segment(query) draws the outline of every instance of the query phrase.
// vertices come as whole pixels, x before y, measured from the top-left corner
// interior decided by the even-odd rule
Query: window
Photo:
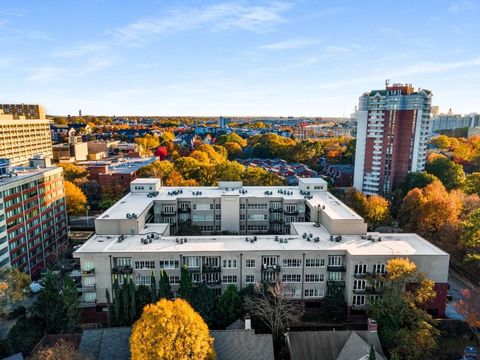
[[[211,272],[207,273],[203,273],[202,276],[203,281],[209,284],[215,283],[219,283],[220,281],[220,274],[217,272]]]
[[[356,264],[354,267],[354,274],[366,274],[367,272],[367,265],[365,264]]]
[[[234,269],[237,268],[237,261],[234,259],[230,259],[226,260],[223,260],[223,267],[226,268]]]
[[[241,203],[243,204],[240,204],[240,210],[245,210],[246,207],[245,204]]]
[[[237,275],[223,275],[222,280],[223,283],[226,284],[232,284],[237,283]]]
[[[312,282],[316,283],[320,282],[324,282],[324,274],[305,274],[305,282]]]
[[[196,222],[209,221],[213,221],[213,215],[209,213],[205,213],[203,214],[196,214],[192,215],[192,220]]]
[[[248,220],[251,221],[264,221],[268,219],[268,215],[266,214],[248,214]]]
[[[246,259],[246,268],[255,268],[256,264],[255,266],[255,259]]]
[[[324,267],[325,265],[325,259],[306,259],[305,262],[305,267]]]
[[[213,204],[193,204],[193,209],[198,210],[212,210],[213,208]]]
[[[161,260],[160,259],[159,264],[160,269],[175,269],[179,268],[179,261],[177,260]]]
[[[202,274],[198,273],[192,273],[191,275],[192,283],[200,283],[201,281],[200,275]]]
[[[85,262],[84,260],[83,266],[83,270],[85,271],[89,271],[94,269],[95,267],[94,262],[92,261],[86,260]]]
[[[267,231],[268,229],[268,225],[248,225],[248,230],[251,231]]]
[[[178,285],[180,282],[180,276],[178,275],[172,275],[174,276],[169,276],[169,281],[171,285]]]
[[[285,208],[285,212],[295,212],[297,210],[297,206],[295,205],[286,205]]]
[[[385,264],[374,264],[373,267],[373,273],[376,274],[384,274],[385,272]]]
[[[262,258],[262,262],[264,266],[264,267],[275,266],[277,265],[278,256],[265,256]]]
[[[145,260],[141,260],[143,261],[135,261],[135,268],[136,270],[155,269],[155,261]]]
[[[290,298],[300,298],[301,294],[301,289],[290,288],[286,287],[284,291],[284,293],[285,297]]]
[[[216,210],[220,210],[221,208],[221,204],[218,204],[218,202],[215,206]]]
[[[290,224],[291,222],[295,222],[296,218],[295,216],[285,216],[285,222],[286,224]]]
[[[263,276],[263,281],[267,282],[272,283],[277,281],[277,272],[265,272],[261,275]]]
[[[282,282],[287,283],[297,283],[301,282],[301,275],[299,274],[283,274],[282,277]]]
[[[135,284],[137,285],[141,285],[150,286],[151,284],[151,276],[147,276],[137,275],[135,278]]]
[[[371,295],[369,299],[369,303],[372,304],[376,304],[380,302],[381,300],[381,295]]]
[[[216,214],[215,216],[215,220],[218,221],[222,220],[221,219],[221,215],[220,214]]]
[[[245,220],[245,214],[240,214],[240,220]]]
[[[197,257],[185,256],[183,259],[183,264],[189,268],[197,268],[200,266],[199,257]]]
[[[365,295],[354,295],[353,298],[352,305],[355,306],[361,306],[365,304]]]
[[[246,275],[246,281],[244,282],[249,283],[254,283],[255,281],[255,276],[253,275]]]
[[[353,289],[356,290],[365,290],[366,285],[366,281],[364,280],[354,280],[354,284]]]
[[[342,264],[342,256],[329,256],[328,259],[328,266],[341,266]]]
[[[120,267],[131,267],[131,258],[117,258],[116,261],[116,265]]]
[[[167,205],[163,207],[163,210],[164,214],[171,214],[171,215],[175,214],[175,206],[173,205]]]
[[[328,272],[328,280],[331,281],[342,281],[342,273],[340,272]]]
[[[220,259],[219,257],[205,257],[203,261],[203,264],[209,267],[219,267]]]
[[[301,267],[301,259],[283,259],[283,267],[286,268],[296,268]]]
[[[249,203],[248,205],[248,209],[251,210],[267,210],[268,208],[268,204],[264,203],[266,204]]]
[[[188,211],[189,209],[189,203],[179,203],[179,208],[183,211]]]
[[[305,289],[304,292],[304,296],[307,297],[324,297],[324,289]]]

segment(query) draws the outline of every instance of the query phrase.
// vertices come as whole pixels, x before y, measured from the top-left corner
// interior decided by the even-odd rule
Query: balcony
[[[279,219],[270,219],[270,223],[273,224],[282,224],[283,222],[283,220]]]
[[[96,274],[95,273],[95,268],[91,268],[93,269],[86,270],[82,270],[82,275],[87,276]]]
[[[209,286],[216,286],[221,285],[221,281],[220,279],[218,280],[205,281],[204,283]]]
[[[366,278],[371,275],[369,274],[371,273],[354,273],[354,275],[353,275],[355,278],[362,279]]]
[[[187,208],[178,208],[178,212],[181,213],[189,213],[191,212],[191,208],[189,207]]]
[[[283,209],[281,208],[271,208],[268,210],[272,213],[282,213],[283,211]]]
[[[78,292],[95,292],[96,288],[96,284],[93,284],[89,285],[82,285],[82,287],[77,289]]]
[[[175,216],[176,215],[176,211],[170,212],[163,212],[162,210],[161,215],[163,217]]]
[[[376,287],[372,285],[370,285],[366,287],[365,292],[369,294],[378,294],[382,293],[383,289],[379,287]]]
[[[96,306],[96,300],[81,300],[80,302],[80,306],[81,308],[94,307]]]
[[[217,272],[221,272],[221,266],[212,266],[207,264],[203,264],[202,268],[202,272],[207,273]]]
[[[353,289],[353,293],[356,294],[364,294],[368,291],[365,289]]]
[[[199,273],[200,271],[200,267],[187,267],[188,272],[191,273]]]
[[[112,269],[112,273],[117,274],[130,274],[134,271],[133,270],[131,266],[114,266]]]
[[[328,280],[327,283],[327,287],[339,287],[344,288],[345,286],[345,281],[339,280]]]
[[[331,265],[327,266],[327,271],[332,272],[345,272],[346,270],[345,266],[341,265]]]
[[[281,269],[280,265],[277,264],[273,265],[262,264],[262,271],[270,271],[279,272]]]
[[[285,210],[284,213],[286,215],[290,215],[295,216],[299,214],[299,211],[297,210]]]

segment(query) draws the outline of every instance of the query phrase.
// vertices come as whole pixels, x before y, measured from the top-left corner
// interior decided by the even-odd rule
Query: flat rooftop
[[[51,167],[42,168],[26,167],[17,167],[13,168],[17,175],[11,175],[13,176],[6,175],[0,176],[0,186],[9,185],[7,184],[13,183],[25,179],[29,177],[35,176],[51,170],[58,169],[58,167],[53,166]]]
[[[265,253],[269,251],[316,251],[323,250],[347,252],[352,255],[377,255],[382,256],[433,255],[448,256],[448,254],[416,234],[408,233],[385,234],[371,233],[366,236],[358,235],[343,235],[342,240],[338,242],[330,240],[330,235],[322,226],[316,227],[314,223],[293,223],[292,226],[300,235],[256,235],[256,242],[246,241],[246,238],[253,239],[253,235],[245,236],[218,235],[196,236],[166,236],[160,235],[147,244],[143,244],[141,239],[146,237],[149,232],[162,233],[162,225],[167,229],[167,224],[155,224],[153,228],[145,228],[140,235],[124,235],[122,241],[118,241],[119,235],[95,235],[79,248],[75,253],[183,253],[228,252],[240,252],[259,251]],[[303,236],[303,233],[312,234],[311,241],[307,241]],[[381,241],[373,241],[368,239],[368,235],[376,239],[381,235]],[[186,239],[187,241],[181,244],[177,243],[177,239]],[[314,240],[318,237],[318,243]]]
[[[282,198],[285,200],[304,200],[314,207],[319,206],[331,219],[360,220],[364,219],[346,205],[327,191],[321,191],[311,192],[312,199],[306,199],[305,195],[301,194],[298,186],[275,186],[271,187],[251,186],[245,186],[235,189],[230,188],[228,189],[216,187],[166,187],[162,186],[158,191],[158,195],[148,197],[146,193],[129,193],[101,215],[97,219],[125,219],[127,213],[131,213],[140,214],[152,205],[154,201],[173,201],[180,200],[190,201],[191,199],[214,198],[219,198],[222,196],[238,196],[242,198],[278,199]],[[271,196],[266,194],[267,191],[272,192]]]

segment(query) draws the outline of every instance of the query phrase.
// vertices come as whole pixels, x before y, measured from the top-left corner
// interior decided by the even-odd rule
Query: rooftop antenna
[[[387,87],[390,83],[390,79],[386,79],[385,82],[385,86]]]

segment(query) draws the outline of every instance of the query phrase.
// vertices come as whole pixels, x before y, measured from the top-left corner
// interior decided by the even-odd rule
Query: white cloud
[[[233,3],[224,3],[208,6],[201,8],[178,8],[163,16],[146,18],[138,20],[123,27],[112,30],[108,33],[113,35],[113,39],[123,44],[137,45],[149,40],[151,37],[169,33],[173,33],[204,28],[214,31],[236,29],[242,29],[254,32],[260,32],[269,31],[274,25],[287,21],[281,14],[291,7],[287,3],[272,2],[265,5],[250,5],[231,2]]]
[[[41,66],[41,67],[30,69],[30,74],[27,79],[34,82],[42,82],[54,80],[65,75],[69,72],[69,69],[63,67],[47,66]]]
[[[275,51],[280,50],[284,50],[302,48],[317,44],[320,42],[318,39],[303,38],[294,39],[286,40],[260,46],[259,48],[265,50],[271,50]]]
[[[464,0],[462,1],[458,1],[451,4],[448,9],[451,12],[456,14],[464,11],[471,10],[475,8],[473,1],[468,0]]]

